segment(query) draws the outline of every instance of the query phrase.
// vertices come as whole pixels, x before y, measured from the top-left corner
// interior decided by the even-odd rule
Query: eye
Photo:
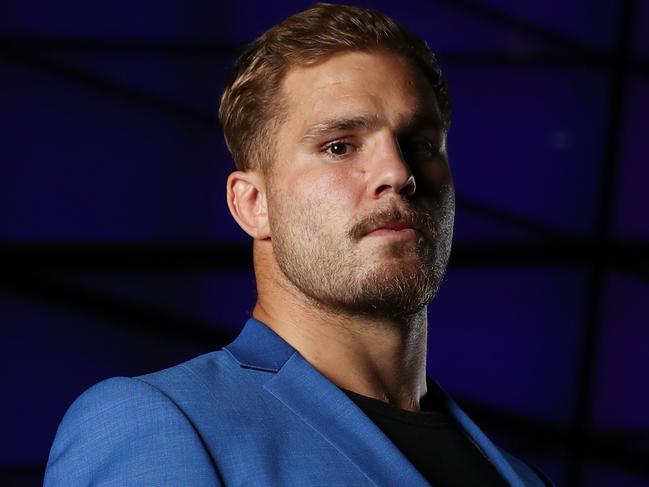
[[[436,145],[426,138],[422,139],[415,139],[402,141],[401,145],[401,149],[407,159],[416,160],[429,160],[439,156],[439,150]]]
[[[325,145],[322,150],[327,154],[333,157],[343,157],[350,154],[354,148],[352,144],[345,142],[339,141],[335,141]]]

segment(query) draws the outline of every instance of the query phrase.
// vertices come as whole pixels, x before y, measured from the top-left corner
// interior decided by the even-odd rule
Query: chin
[[[385,263],[380,268],[366,274],[362,280],[362,284],[353,290],[349,290],[349,296],[353,297],[353,304],[367,313],[385,316],[411,316],[421,311],[435,295],[438,285],[438,280],[434,271],[424,268],[420,260],[407,261],[395,259],[391,262]]]

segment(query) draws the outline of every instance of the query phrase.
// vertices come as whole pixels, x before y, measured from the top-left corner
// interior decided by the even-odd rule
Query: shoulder
[[[65,434],[74,432],[80,434],[91,430],[99,434],[102,430],[113,435],[127,431],[133,426],[131,418],[143,419],[146,423],[157,421],[162,413],[175,417],[176,407],[172,400],[156,387],[138,378],[114,377],[94,385],[78,397],[65,414],[57,435]]]
[[[169,368],[144,375],[134,378],[160,391],[172,396],[179,393],[195,394],[202,390],[228,387],[229,382],[236,383],[234,376],[238,373],[240,369],[229,353],[225,349],[205,354]]]
[[[138,378],[115,377],[97,384],[86,391],[74,402],[65,415],[60,425],[49,457],[45,480],[45,486],[66,485],[171,485],[219,485],[218,478],[213,463],[192,423],[174,401],[157,386]]]

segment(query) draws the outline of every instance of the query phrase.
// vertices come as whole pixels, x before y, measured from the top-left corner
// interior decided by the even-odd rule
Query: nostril
[[[407,197],[411,197],[415,194],[416,188],[416,184],[414,176],[411,175],[401,187],[397,191],[398,185],[388,184],[382,184],[376,188],[376,195],[381,195],[386,192],[398,192],[402,196]]]
[[[392,189],[392,186],[388,184],[386,184],[379,186],[376,190],[376,194],[379,195],[383,194],[383,193]]]
[[[401,189],[399,193],[404,196],[409,197],[413,196],[415,194],[416,188],[416,182],[414,176],[411,175]]]

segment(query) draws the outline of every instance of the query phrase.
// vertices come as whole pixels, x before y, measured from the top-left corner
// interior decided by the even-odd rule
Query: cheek
[[[435,164],[421,170],[415,177],[417,185],[417,189],[415,195],[415,199],[425,208],[432,210],[446,203],[449,199],[453,197],[454,192],[452,175],[448,164]]]
[[[452,177],[449,165],[446,163],[438,162],[440,163],[434,163],[418,168],[414,175],[417,184],[417,188],[429,192],[436,192],[441,186],[447,186],[452,183]]]
[[[331,167],[326,170],[301,175],[296,181],[294,194],[297,200],[307,206],[319,208],[331,212],[342,213],[346,211],[352,212],[363,195],[361,179],[345,168]]]
[[[424,166],[423,170],[424,174],[428,179],[434,183],[437,182],[440,184],[446,183],[450,177],[451,174],[449,162],[445,159],[440,158],[430,162],[430,163]]]

